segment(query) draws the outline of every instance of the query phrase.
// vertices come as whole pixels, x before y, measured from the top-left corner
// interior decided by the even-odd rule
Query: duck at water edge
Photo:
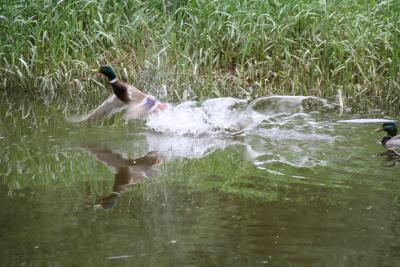
[[[397,135],[397,127],[395,123],[393,122],[387,122],[383,123],[382,128],[375,129],[374,131],[377,132],[384,131],[388,134],[382,138],[381,143],[387,148],[394,151],[396,154],[400,155],[399,151],[400,149],[400,135]]]

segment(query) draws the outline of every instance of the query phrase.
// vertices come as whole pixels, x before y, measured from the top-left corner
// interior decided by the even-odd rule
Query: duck
[[[140,157],[134,158],[129,158],[123,153],[109,148],[91,144],[81,144],[79,147],[95,157],[99,161],[106,165],[115,175],[112,191],[109,195],[96,200],[94,207],[107,209],[112,208],[116,205],[119,197],[131,187],[138,184],[144,180],[148,179],[158,173],[156,167],[160,165],[164,162],[164,156],[157,151],[151,151]]]
[[[381,141],[382,145],[389,149],[394,151],[397,152],[396,150],[400,149],[400,135],[397,135],[397,127],[395,122],[386,122],[384,123],[383,123],[382,127],[374,130],[376,132],[384,131],[388,134],[387,135],[383,137]]]
[[[134,86],[118,80],[117,76],[113,68],[108,65],[100,65],[100,67],[94,71],[98,74],[104,75],[108,80],[113,92],[105,101],[87,114],[68,118],[68,121],[75,123],[100,119],[111,115],[118,112],[125,111],[124,118],[126,121],[143,117],[148,114],[166,109],[167,105],[161,102],[154,97],[141,91]]]

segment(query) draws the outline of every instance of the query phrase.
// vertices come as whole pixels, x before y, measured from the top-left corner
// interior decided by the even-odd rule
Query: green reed
[[[170,101],[221,96],[252,97],[275,94],[334,96],[338,88],[342,90],[348,102],[382,102],[398,104],[400,97],[400,30],[399,2],[395,1],[294,1],[284,0],[272,1],[256,0],[232,1],[169,0],[131,1],[82,0],[70,1],[0,1],[0,70],[1,86],[10,91],[34,92],[50,102],[54,97],[66,94],[84,96],[105,91],[103,83],[95,78],[89,71],[100,63],[111,63],[122,78],[153,94],[157,94]]]

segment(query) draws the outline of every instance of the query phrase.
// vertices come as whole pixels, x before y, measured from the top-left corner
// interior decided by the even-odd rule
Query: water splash
[[[203,101],[205,102],[198,102],[188,101],[175,106],[171,105],[167,110],[149,116],[147,122],[147,126],[157,132],[166,133],[171,133],[177,135],[210,135],[226,131],[231,131],[233,132],[241,129],[239,118],[243,116],[244,114],[237,111],[234,107],[244,105],[247,101],[231,98],[219,98]]]
[[[160,135],[158,134],[146,134],[146,139],[148,146],[148,151],[158,151],[168,161],[173,160],[177,158],[190,158],[190,159],[203,157],[212,152],[218,149],[223,149],[231,145],[238,144],[242,144],[242,142],[237,140],[206,136],[199,137],[187,136]]]
[[[216,135],[226,133],[234,134],[238,132],[253,130],[267,124],[276,125],[283,125],[288,124],[291,120],[309,116],[304,112],[306,108],[314,110],[319,108],[328,106],[326,100],[315,97],[293,96],[272,96],[257,99],[251,102],[244,100],[232,98],[219,98],[207,100],[203,102],[197,102],[189,101],[175,106],[171,105],[169,109],[159,113],[150,115],[147,120],[147,126],[157,132],[178,135],[190,135],[194,136],[203,135]]]
[[[321,108],[332,108],[332,106],[328,104],[326,100],[324,99],[312,96],[271,96],[259,98],[250,103],[249,107],[255,110],[266,114],[289,113],[298,113],[303,112],[306,110],[315,110]]]
[[[232,98],[219,98],[198,102],[192,101],[173,106],[168,110],[150,116],[147,121],[147,126],[160,135],[148,135],[147,139],[150,149],[161,151],[170,158],[180,157],[199,158],[217,149],[221,149],[233,145],[243,146],[244,159],[252,162],[259,168],[268,170],[269,166],[278,163],[299,167],[311,167],[319,165],[325,165],[326,161],[321,156],[321,151],[325,150],[327,145],[332,145],[335,140],[333,123],[316,119],[314,115],[315,111],[322,109],[330,108],[325,100],[314,97],[275,96],[261,98],[251,101]]]

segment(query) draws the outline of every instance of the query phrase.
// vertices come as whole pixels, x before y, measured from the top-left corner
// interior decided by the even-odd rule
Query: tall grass
[[[218,1],[206,0],[120,1],[94,0],[58,1],[0,1],[0,70],[1,86],[8,91],[23,91],[36,93],[49,100],[58,95],[82,95],[101,91],[104,86],[88,71],[99,63],[111,63],[122,78],[151,93],[159,94],[163,84],[167,91],[165,98],[171,101],[178,101],[187,98],[201,98],[222,96],[253,97],[274,94],[314,95],[326,97],[334,96],[338,88],[342,90],[348,101],[379,102],[398,104],[400,99],[400,3],[396,1],[346,1],[234,0]]]

